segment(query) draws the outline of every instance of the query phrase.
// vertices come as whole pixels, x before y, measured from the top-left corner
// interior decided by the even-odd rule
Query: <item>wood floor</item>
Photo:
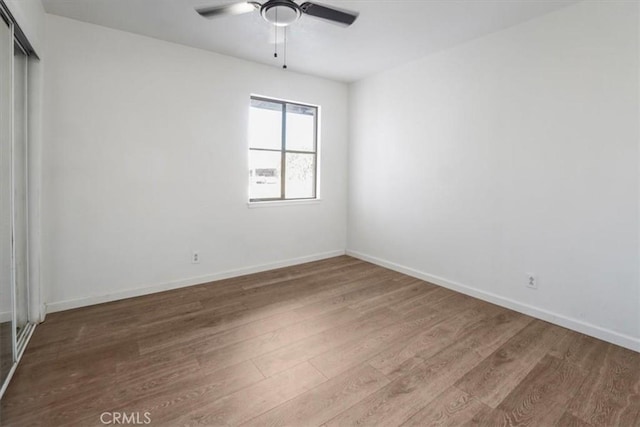
[[[13,340],[12,331],[13,327],[12,322],[0,322],[0,386],[4,381],[4,379],[8,376],[13,364],[13,350],[12,346]]]
[[[437,425],[640,426],[640,354],[346,256],[331,259],[204,285],[49,315],[46,322],[38,327],[1,405],[1,425],[24,426],[95,426],[121,412],[142,424],[146,413],[152,425],[336,426],[340,425],[423,426]]]

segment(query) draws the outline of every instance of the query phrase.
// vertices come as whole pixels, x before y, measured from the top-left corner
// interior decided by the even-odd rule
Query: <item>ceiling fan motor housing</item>
[[[261,6],[260,12],[263,18],[268,22],[276,26],[284,27],[289,25],[296,21],[300,18],[302,12],[299,6],[291,0],[270,0]]]

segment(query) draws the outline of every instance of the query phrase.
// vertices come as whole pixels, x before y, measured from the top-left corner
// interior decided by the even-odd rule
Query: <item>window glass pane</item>
[[[281,197],[281,153],[277,152],[250,150],[250,188],[249,193],[250,199],[269,199]]]
[[[249,122],[249,147],[251,148],[281,149],[282,145],[282,105],[280,104],[267,101],[252,99],[251,102]]]
[[[286,198],[315,198],[315,155],[311,154],[286,153],[286,181],[285,194]]]
[[[286,131],[287,141],[286,139],[287,150],[300,151],[306,151],[315,152],[315,119],[316,109],[312,107],[303,106],[292,104],[287,104]]]

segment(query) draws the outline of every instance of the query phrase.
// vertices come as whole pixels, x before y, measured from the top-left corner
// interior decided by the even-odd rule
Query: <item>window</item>
[[[267,201],[315,199],[317,192],[317,107],[264,98],[251,97],[249,124],[249,171],[250,179],[249,198],[251,202]]]

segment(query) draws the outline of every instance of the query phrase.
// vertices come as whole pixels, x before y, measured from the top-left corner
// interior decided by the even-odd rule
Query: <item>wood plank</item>
[[[240,326],[258,321],[302,307],[308,304],[341,294],[346,286],[367,286],[370,281],[380,274],[376,271],[362,269],[361,274],[355,276],[352,272],[342,281],[324,277],[322,281],[317,280],[309,283],[298,283],[293,281],[287,285],[288,289],[269,294],[253,292],[247,295],[243,294],[236,299],[234,306],[223,301],[217,301],[217,305],[207,308],[196,313],[172,317],[160,322],[141,326],[137,332],[151,340],[167,341],[188,334],[192,338],[202,338]]]
[[[589,425],[566,411],[567,403],[574,394],[578,393],[581,384],[584,380],[586,372],[575,365],[551,356],[545,356],[536,367],[509,395],[495,410],[487,406],[476,414],[468,424],[472,425],[501,426],[580,426],[580,427]]]
[[[343,373],[353,367],[366,362],[388,346],[409,336],[426,324],[436,315],[431,313],[430,317],[412,321],[394,324],[388,327],[377,330],[361,338],[350,341],[340,346],[331,349],[309,360],[314,366],[328,378],[332,378]]]
[[[590,369],[586,379],[569,405],[569,412],[573,415],[592,425],[640,425],[640,354],[609,343],[601,364],[597,364],[597,369]]]
[[[172,349],[188,347],[190,352],[197,351],[209,351],[262,335],[266,333],[292,325],[302,320],[302,317],[294,311],[288,311],[283,313],[278,313],[271,316],[222,331],[206,329],[201,329],[185,333],[181,336],[177,336],[171,339],[159,339],[156,337],[148,337],[142,336],[139,341],[140,350],[140,354],[143,355],[161,351],[165,352]]]
[[[257,426],[290,426],[294,427],[306,425],[320,425],[356,403],[390,382],[384,376],[369,366],[364,365],[350,372],[346,375],[330,380],[263,414],[247,422],[246,425]]]
[[[401,316],[386,308],[382,308],[361,317],[356,320],[289,345],[254,359],[255,364],[266,377],[296,365],[313,357],[333,349],[346,342],[357,339],[391,324],[401,321]]]
[[[257,384],[265,379],[250,360],[239,364],[210,372],[201,370],[197,373],[182,377],[169,388],[158,390],[153,394],[130,399],[113,406],[113,410],[125,412],[150,412],[153,425],[168,423],[172,424],[175,419],[197,410],[208,404],[249,386]]]
[[[88,348],[81,352],[67,353],[55,360],[44,360],[40,363],[19,367],[15,375],[16,380],[10,384],[12,393],[16,395],[31,394],[33,387],[43,387],[51,385],[57,388],[64,388],[71,383],[80,382],[99,375],[107,375],[115,372],[117,364],[122,361],[131,360],[138,356],[138,343],[134,340],[120,343],[104,343],[100,346]]]
[[[573,331],[567,330],[564,337],[556,344],[551,349],[549,354],[566,362],[588,370],[592,369],[602,364],[609,348],[610,344],[592,337]]]
[[[218,331],[219,328],[200,328],[169,339],[165,336],[161,340],[156,336],[146,337],[139,340],[141,354],[148,354],[160,351],[175,351],[180,354],[189,355],[195,352],[204,353],[276,330],[289,325],[303,321],[339,308],[348,306],[355,299],[361,301],[365,299],[394,291],[388,285],[389,275],[379,275],[375,279],[351,281],[344,283],[342,288],[346,293],[303,306],[303,307],[282,313],[275,314],[269,317],[238,326],[227,330]],[[348,292],[354,287],[354,291]]]
[[[346,283],[342,287],[346,292],[330,296],[328,298],[302,306],[293,310],[297,314],[306,318],[315,316],[337,308],[345,307],[393,292],[398,283],[392,280],[393,274],[382,274],[367,280],[362,280]]]
[[[589,424],[565,411],[563,415],[554,426],[558,427],[594,427]],[[628,425],[634,425],[633,423]]]
[[[407,279],[397,283],[402,285],[391,292],[369,299],[352,304],[350,307],[362,313],[366,313],[374,310],[380,307],[386,307],[392,304],[412,299],[416,297],[425,295],[435,290],[435,288],[421,281],[407,277]]]
[[[479,365],[465,375],[456,383],[456,387],[464,391],[477,394],[483,403],[493,408],[497,407],[502,401],[529,373],[538,363],[555,343],[559,341],[566,333],[566,329],[542,321],[536,320],[528,324],[528,325],[487,358]]]
[[[501,314],[479,323],[462,338],[412,370],[405,375],[395,380],[348,410],[343,412],[328,422],[327,426],[362,425],[399,425],[406,421],[437,397],[439,393],[452,385],[459,378],[479,363],[483,358],[477,350],[481,349],[496,348],[511,336],[507,331],[515,333],[523,327],[520,316],[505,316]]]
[[[334,377],[357,365],[368,361],[389,348],[398,347],[422,330],[430,328],[434,325],[438,324],[453,314],[450,310],[444,310],[443,306],[453,303],[453,300],[447,303],[440,302],[430,307],[421,306],[403,315],[403,321],[375,331],[363,337],[346,343],[310,359],[310,362],[328,378]],[[458,303],[458,308],[462,308],[473,302],[469,297]]]
[[[545,356],[514,390],[506,397],[494,411],[484,413],[473,421],[483,425],[512,425],[529,426],[546,425],[551,426],[555,424],[563,417],[567,404],[585,378],[585,373],[575,366],[550,356]]]
[[[463,295],[445,288],[438,287],[431,292],[424,294],[415,296],[414,298],[398,301],[389,305],[390,309],[403,313],[422,307],[429,306],[442,300],[454,296],[461,296]],[[426,284],[428,282],[422,282]]]
[[[98,398],[114,384],[115,374],[110,373],[81,378],[76,381],[67,381],[60,384],[56,382],[46,383],[32,387],[32,392],[20,393],[14,393],[8,389],[1,402],[2,407],[0,411],[1,421],[0,425],[37,425],[45,420],[67,415],[73,415],[65,405],[65,402],[80,400],[80,404],[87,400],[87,396],[94,400]],[[28,381],[20,380],[9,385],[10,389],[16,382],[21,389],[26,388],[25,384],[29,384]]]
[[[210,404],[203,406],[176,420],[175,425],[189,426],[194,425],[225,426],[241,424],[313,388],[326,381],[322,375],[306,361],[298,365],[277,374],[258,383],[221,398]]]
[[[362,264],[342,266],[341,268],[327,273],[313,275],[300,280],[295,278],[280,282],[275,285],[248,289],[244,289],[231,295],[227,295],[224,299],[214,296],[209,298],[205,297],[200,300],[205,308],[215,308],[230,302],[240,301],[249,307],[263,305],[292,299],[296,300],[302,296],[312,294],[320,290],[325,290],[338,287],[343,281],[353,281],[371,277],[384,272],[378,269],[371,269]]]
[[[269,287],[246,290],[240,290],[223,298],[216,295],[211,297],[201,296],[200,300],[205,309],[195,313],[188,313],[178,316],[174,316],[144,325],[140,325],[136,329],[142,334],[148,337],[166,337],[167,331],[172,335],[168,338],[180,335],[195,328],[209,328],[209,332],[220,331],[258,320],[299,307],[312,301],[326,297],[340,292],[344,281],[352,281],[369,277],[374,277],[378,272],[356,265],[326,276],[320,275],[307,278],[303,281],[291,280]]]
[[[426,406],[410,418],[406,423],[402,424],[405,427],[416,426],[414,427],[431,426],[459,426],[467,423],[478,413],[486,408],[484,404],[477,398],[453,386],[447,389]]]
[[[241,361],[253,359],[265,354],[278,350],[325,331],[340,327],[346,327],[351,322],[359,319],[359,314],[347,308],[342,308],[321,316],[267,333],[254,338],[207,352],[198,356],[198,360],[203,367],[208,368],[213,367],[217,369],[226,366],[231,366]],[[266,376],[271,375],[276,372],[270,373]]]
[[[461,295],[457,295],[440,301],[430,308],[444,313],[446,322],[436,322],[431,326],[411,337],[407,340],[401,341],[375,356],[369,363],[391,379],[399,378],[437,353],[464,337],[478,323],[489,318],[507,312],[492,305],[477,304],[477,301]],[[523,328],[529,320],[522,316],[514,315],[514,319],[518,316]],[[421,310],[420,306],[414,310]],[[461,310],[457,315],[456,310]]]

